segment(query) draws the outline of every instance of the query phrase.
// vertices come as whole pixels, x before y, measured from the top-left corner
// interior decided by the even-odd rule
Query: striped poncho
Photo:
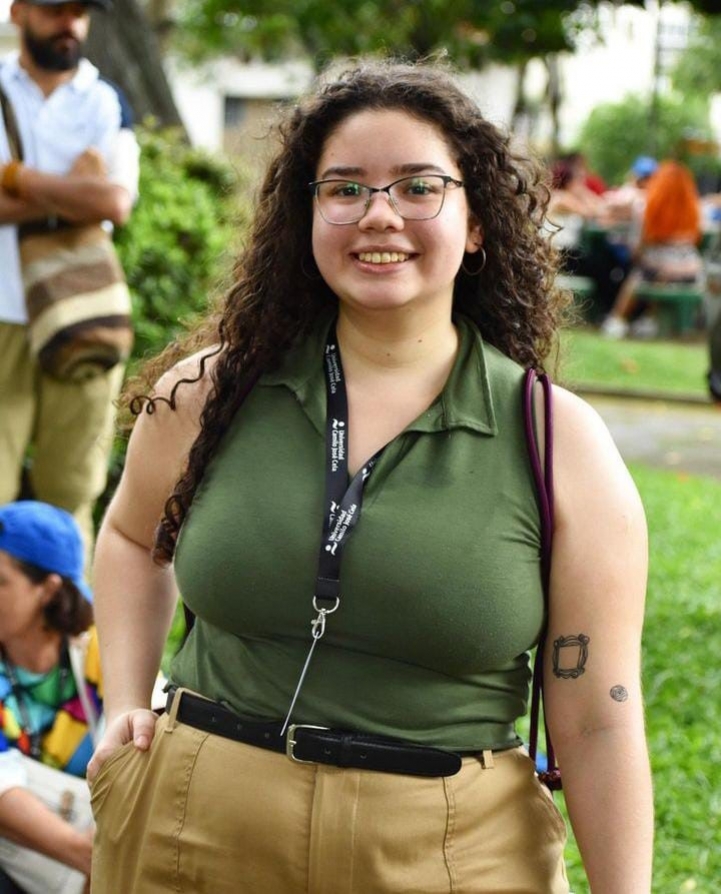
[[[32,732],[40,734],[41,762],[78,776],[84,776],[87,764],[93,752],[93,745],[86,717],[72,672],[59,666],[44,674],[33,673],[22,668],[15,669],[22,692],[23,706]],[[6,672],[5,664],[0,659],[0,793],[15,785],[23,785],[23,780],[17,774],[12,756],[15,751],[30,754],[30,738],[23,726],[25,722]],[[84,668],[88,697],[100,715],[102,694],[98,642],[94,626],[84,636],[86,646]]]

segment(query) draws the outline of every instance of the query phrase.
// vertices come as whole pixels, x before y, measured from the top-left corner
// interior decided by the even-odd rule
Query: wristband
[[[12,160],[2,169],[2,174],[0,178],[0,184],[3,190],[9,195],[15,198],[21,197],[20,180],[20,174],[23,169],[23,165],[20,161]]]

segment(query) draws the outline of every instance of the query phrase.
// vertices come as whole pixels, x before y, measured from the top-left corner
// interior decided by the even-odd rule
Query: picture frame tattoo
[[[552,668],[554,676],[561,679],[578,679],[585,671],[585,667],[588,657],[588,645],[590,641],[590,637],[582,633],[576,635],[562,636],[554,640],[552,660]]]

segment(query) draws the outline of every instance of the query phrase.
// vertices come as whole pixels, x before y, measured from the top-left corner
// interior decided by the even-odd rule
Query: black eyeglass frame
[[[366,215],[373,195],[380,192],[386,192],[391,208],[404,220],[432,220],[439,216],[444,206],[446,190],[451,184],[458,189],[465,186],[464,182],[446,174],[429,173],[431,174],[423,174],[407,175],[398,179],[383,187],[372,187],[355,180],[343,178],[329,178],[308,183],[308,187],[316,200],[321,217],[329,224],[339,226],[349,225],[357,223]],[[428,217],[419,218],[415,217],[409,218],[401,213],[390,191],[392,187],[401,182],[423,176],[441,179],[444,185],[441,202],[436,213]],[[325,217],[318,196],[319,187],[327,183],[343,183],[356,185],[368,191],[362,213],[352,220],[340,222],[332,221]]]

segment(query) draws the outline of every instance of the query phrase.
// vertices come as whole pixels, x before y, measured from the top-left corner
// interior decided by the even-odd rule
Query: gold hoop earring
[[[478,276],[486,266],[487,257],[485,249],[481,246],[479,246],[478,252],[482,257],[480,266],[474,270],[469,270],[466,265],[465,261],[461,264],[461,268],[466,275],[473,277]]]

